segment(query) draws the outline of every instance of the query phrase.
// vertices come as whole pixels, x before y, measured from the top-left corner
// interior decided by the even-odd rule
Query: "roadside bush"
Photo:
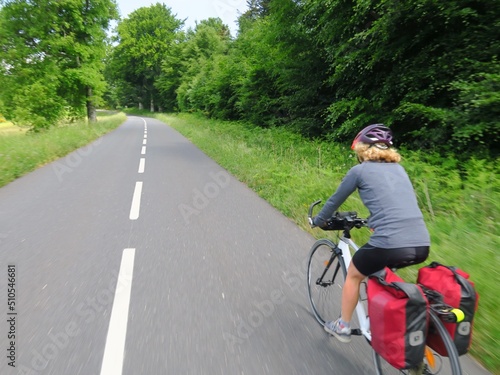
[[[31,130],[37,132],[46,129],[60,121],[64,115],[65,102],[55,94],[56,89],[55,85],[40,81],[38,81],[30,85],[21,88],[13,97],[13,109],[12,118],[15,123],[25,126],[29,126]]]

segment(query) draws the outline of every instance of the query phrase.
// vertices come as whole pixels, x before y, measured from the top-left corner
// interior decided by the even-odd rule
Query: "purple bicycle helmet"
[[[393,145],[392,138],[392,131],[387,127],[382,124],[373,124],[366,127],[359,132],[353,141],[351,148],[353,149],[358,142],[362,142],[368,144],[375,144],[380,143],[384,144],[389,147]]]

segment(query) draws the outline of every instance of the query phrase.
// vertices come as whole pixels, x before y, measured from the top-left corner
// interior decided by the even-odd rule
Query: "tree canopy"
[[[183,21],[176,19],[169,8],[162,4],[158,3],[149,7],[142,7],[133,12],[129,16],[118,23],[116,44],[110,60],[110,75],[116,81],[116,85],[119,89],[123,105],[134,105],[142,107],[146,102],[153,113],[157,108],[161,108],[170,100],[162,98],[155,84],[160,79],[162,61],[168,58],[178,38],[177,34],[183,25]]]
[[[9,88],[0,92],[0,111],[16,122],[26,125],[30,125],[36,130],[50,126],[63,118],[87,116],[91,121],[95,119],[95,109],[105,88],[105,82],[103,74],[103,61],[106,51],[107,30],[111,20],[118,18],[116,3],[112,0],[65,0],[61,1],[47,0],[5,0],[0,9],[0,64],[3,70],[0,80],[1,86]]]
[[[497,156],[499,151],[500,73],[499,55],[500,51],[500,1],[489,0],[249,0],[247,11],[240,15],[238,35],[231,36],[227,26],[218,18],[203,20],[187,30],[166,5],[160,4],[140,8],[118,23],[115,42],[106,57],[107,97],[111,106],[135,106],[156,111],[198,111],[215,118],[250,121],[261,126],[285,126],[311,137],[321,137],[343,142],[349,140],[365,125],[381,121],[392,128],[400,145],[410,148],[454,153],[461,156]],[[103,31],[115,14],[116,7],[112,0],[88,0],[82,3],[75,0],[8,0],[0,10],[0,81],[12,89],[0,94],[0,110],[10,117],[44,123],[55,121],[68,111],[78,114],[84,102],[91,103],[103,93]]]
[[[407,0],[403,1],[385,0],[248,0],[248,10],[239,17],[239,31],[236,37],[230,37],[225,26],[218,20],[206,20],[187,32],[176,32],[176,43],[166,50],[151,79],[165,100],[165,110],[200,111],[211,117],[251,121],[262,126],[287,126],[312,137],[325,137],[340,141],[349,140],[363,126],[376,122],[383,122],[392,128],[399,142],[407,147],[470,154],[497,155],[499,136],[498,116],[500,108],[499,24],[500,4],[493,0],[470,1],[458,0]],[[128,47],[121,43],[117,48],[119,57]],[[136,63],[129,59],[128,66]]]

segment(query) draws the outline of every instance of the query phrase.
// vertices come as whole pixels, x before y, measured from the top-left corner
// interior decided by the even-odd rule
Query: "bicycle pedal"
[[[358,328],[354,328],[356,329],[351,329],[351,335],[361,336],[362,334],[361,330]]]

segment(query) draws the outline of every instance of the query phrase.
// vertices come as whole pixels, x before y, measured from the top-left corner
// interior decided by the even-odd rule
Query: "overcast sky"
[[[154,0],[145,0],[141,1],[133,0],[116,0],[118,5],[121,16],[124,18],[130,13],[135,10],[142,7],[147,7],[153,4],[160,3],[164,4],[171,9],[175,17],[182,20],[188,18],[185,22],[185,28],[191,27],[195,27],[195,21],[199,21],[207,19],[211,17],[220,17],[224,23],[229,26],[232,35],[235,36],[237,29],[236,19],[247,9],[246,0]]]

